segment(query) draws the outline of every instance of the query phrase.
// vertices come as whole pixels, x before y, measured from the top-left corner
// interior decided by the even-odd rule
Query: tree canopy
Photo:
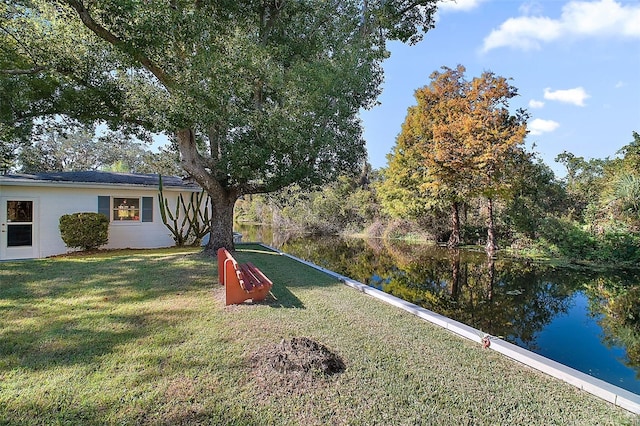
[[[511,187],[510,176],[518,165],[529,160],[522,147],[526,131],[527,113],[519,109],[514,115],[509,110],[509,100],[517,95],[517,89],[508,83],[507,79],[488,71],[470,81],[465,78],[465,68],[460,65],[455,69],[443,67],[443,72],[436,71],[430,75],[431,83],[415,92],[417,104],[409,108],[395,147],[389,158],[389,172],[381,188],[381,196],[389,204],[393,202],[406,203],[415,211],[419,211],[416,201],[424,202],[426,207],[435,206],[450,206],[452,217],[452,231],[449,245],[454,246],[460,243],[459,224],[459,204],[475,196],[486,197],[488,210],[488,227],[487,251],[495,250],[493,215],[493,200],[507,195]]]
[[[54,129],[33,136],[30,144],[23,145],[16,157],[15,171],[27,173],[62,171],[107,170],[122,172],[149,173],[167,175],[181,175],[178,154],[166,147],[161,147],[157,153],[149,150],[140,142],[118,132],[108,132],[97,134],[93,128],[90,126],[64,130]]]
[[[269,192],[296,182],[303,184],[324,182],[361,164],[365,151],[358,111],[374,104],[383,77],[380,63],[388,54],[384,45],[389,38],[414,43],[432,26],[436,0],[265,1],[191,0],[150,1],[138,0],[55,1],[30,0],[0,3],[0,81],[8,90],[2,93],[1,120],[4,140],[25,135],[37,120],[103,122],[115,129],[142,137],[161,131],[173,137],[181,155],[183,168],[212,196],[214,224],[209,248],[232,247],[232,217],[235,200],[243,194]]]

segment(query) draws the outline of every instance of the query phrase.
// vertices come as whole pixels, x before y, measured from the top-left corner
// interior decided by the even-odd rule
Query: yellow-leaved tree
[[[460,65],[454,69],[444,67],[442,72],[436,71],[430,75],[431,83],[415,92],[417,105],[410,107],[393,151],[389,156],[389,166],[385,174],[385,182],[378,188],[384,206],[419,205],[425,209],[437,207],[450,209],[452,230],[448,245],[452,247],[461,244],[459,210],[461,204],[475,197],[484,197],[487,207],[487,252],[493,254],[497,248],[493,212],[495,199],[508,199],[510,193],[512,177],[529,158],[523,146],[526,133],[527,112],[521,109],[512,114],[509,109],[509,100],[517,95],[517,89],[508,83],[507,79],[488,71],[468,82],[465,77],[465,68]],[[422,212],[417,207],[410,211],[398,212],[408,214]]]

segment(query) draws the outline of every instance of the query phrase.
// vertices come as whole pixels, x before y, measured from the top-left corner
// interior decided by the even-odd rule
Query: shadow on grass
[[[75,298],[98,294],[103,297],[113,299],[123,303],[149,300],[169,294],[201,287],[200,278],[204,279],[214,277],[216,272],[214,262],[203,261],[202,254],[196,254],[150,257],[132,254],[112,257],[76,257],[4,263],[0,272],[0,300],[29,301],[50,298]],[[187,263],[176,265],[177,256],[183,257]],[[188,264],[191,259],[195,264]]]
[[[179,341],[181,337],[173,330],[192,309],[187,305],[181,306],[181,294],[205,289],[214,273],[210,263],[194,255],[188,255],[183,258],[179,255],[148,257],[131,255],[120,257],[92,257],[68,259],[54,259],[4,264],[0,274],[0,312],[2,319],[0,326],[0,371],[21,368],[40,370],[61,365],[88,364],[104,355],[116,352],[118,347],[141,339],[154,346],[159,338],[164,345]]]
[[[176,330],[176,324],[189,315],[188,309],[176,309],[169,312],[160,310],[153,312],[113,314],[103,311],[74,314],[68,311],[54,312],[45,312],[38,318],[37,325],[18,327],[11,324],[5,327],[0,338],[0,371],[18,368],[38,371],[60,366],[87,365],[98,362],[106,355],[116,354],[116,358],[129,356],[124,348],[131,342],[138,342],[150,349],[179,343],[184,339]],[[152,365],[158,364],[160,359],[144,361]],[[16,318],[15,323],[25,322]]]
[[[255,244],[239,244],[236,248],[234,255],[240,263],[250,262],[256,265],[274,283],[271,292],[275,299],[267,303],[269,306],[287,308],[304,308],[304,304],[299,300],[291,290],[297,288],[328,287],[339,284],[334,278],[322,272],[259,245]]]
[[[285,285],[279,285],[275,282],[271,290],[271,297],[267,298],[263,303],[271,307],[278,308],[295,308],[304,309],[305,307],[304,303],[293,294]]]

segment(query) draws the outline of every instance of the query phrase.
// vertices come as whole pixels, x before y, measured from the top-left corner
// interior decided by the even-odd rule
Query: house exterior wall
[[[59,220],[62,215],[80,212],[98,212],[98,196],[104,196],[120,198],[130,198],[153,197],[153,217],[151,222],[133,221],[116,221],[110,214],[109,243],[101,248],[111,249],[122,248],[154,248],[167,247],[175,245],[169,230],[162,222],[159,205],[157,189],[148,187],[131,188],[118,186],[90,187],[86,188],[74,186],[60,187],[54,186],[0,185],[0,198],[4,200],[11,199],[33,200],[35,207],[33,233],[34,247],[32,257],[44,257],[66,253],[73,250],[66,247],[60,235]],[[170,206],[175,207],[177,198],[180,192],[164,189],[164,195],[169,201]],[[188,200],[190,192],[185,191],[183,196]]]

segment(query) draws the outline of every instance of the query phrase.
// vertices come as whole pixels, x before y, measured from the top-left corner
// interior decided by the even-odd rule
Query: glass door
[[[4,198],[0,204],[0,259],[12,259],[31,258],[35,257],[35,210],[35,200]]]

